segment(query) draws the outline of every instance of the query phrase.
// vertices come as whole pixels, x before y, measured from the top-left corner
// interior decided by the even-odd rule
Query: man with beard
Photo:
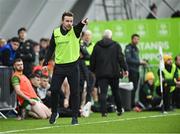
[[[29,114],[30,114],[36,118],[46,119],[50,117],[51,112],[40,100],[36,94],[31,84],[29,79],[23,74],[23,68],[24,70],[23,63],[22,59],[16,59],[14,62],[13,66],[15,71],[12,77],[12,79],[11,81],[14,89],[17,95],[17,98],[20,105],[23,109],[27,110]]]
[[[45,57],[45,60],[43,64],[44,65],[43,69],[47,69],[46,66],[51,57],[52,57],[53,53],[55,53],[55,65],[53,73],[51,86],[52,96],[52,113],[51,117],[49,121],[50,124],[54,124],[59,115],[57,110],[58,104],[58,94],[60,91],[61,86],[65,78],[66,77],[67,77],[69,85],[70,85],[70,106],[73,112],[71,125],[78,125],[78,118],[77,120],[79,109],[79,98],[80,100],[79,91],[79,66],[78,61],[80,54],[80,50],[79,39],[82,29],[87,23],[87,19],[84,19],[75,26],[73,26],[73,14],[70,12],[64,12],[62,16],[62,20],[61,24],[58,28],[54,29],[50,42],[49,48],[47,53]]]

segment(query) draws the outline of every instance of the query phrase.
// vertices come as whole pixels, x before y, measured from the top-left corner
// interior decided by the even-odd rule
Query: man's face
[[[41,78],[41,85],[44,89],[45,88],[47,87],[49,83],[49,79],[47,78]]]
[[[31,82],[34,87],[40,87],[40,82],[41,82],[39,77],[35,77],[31,79]]]
[[[14,64],[14,69],[19,72],[22,72],[24,67],[23,66],[23,62],[21,61],[17,62]]]
[[[62,23],[63,27],[67,30],[70,30],[72,28],[73,22],[73,17],[69,16],[65,16],[64,19],[63,21],[62,19]]]
[[[46,49],[48,46],[49,42],[47,41],[41,41],[40,44],[41,48],[42,48]]]
[[[165,64],[168,65],[172,65],[172,59],[168,59]]]
[[[139,42],[139,37],[135,36],[134,36],[132,40],[132,44],[137,45]]]
[[[83,39],[84,41],[89,43],[90,42],[91,42],[92,35],[89,33],[85,33]]]
[[[26,31],[22,30],[23,31],[20,31],[18,35],[21,40],[25,40],[27,33],[26,35]]]
[[[16,51],[19,47],[20,43],[19,45],[19,42],[11,42],[11,43],[13,50],[15,50]]]
[[[175,61],[176,63],[176,65],[180,66],[180,56],[177,56],[177,60]]]
[[[151,85],[153,85],[154,81],[153,78],[152,80],[148,80],[148,83]]]
[[[41,46],[37,45],[33,47],[33,49],[35,53],[39,53],[40,51],[40,47]]]

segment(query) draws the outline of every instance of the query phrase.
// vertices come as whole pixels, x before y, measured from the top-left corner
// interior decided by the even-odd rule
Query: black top
[[[126,63],[127,61],[129,71],[132,71],[139,72],[140,61],[139,56],[139,51],[136,45],[130,44],[126,46],[125,51]]]
[[[121,68],[126,71],[127,70],[127,66],[125,61],[124,56],[122,52],[121,46],[116,42],[111,40],[112,39],[104,39],[99,41],[98,41],[95,46],[91,56],[90,59],[90,67],[91,71],[95,73],[97,78],[107,78],[120,77],[120,70]]]

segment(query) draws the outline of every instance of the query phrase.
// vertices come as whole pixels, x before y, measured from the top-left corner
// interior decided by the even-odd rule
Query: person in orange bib
[[[33,88],[31,84],[29,79],[23,74],[23,63],[22,59],[19,58],[15,60],[13,66],[15,71],[12,77],[11,81],[14,89],[17,95],[18,102],[22,108],[26,109],[26,111],[36,118],[45,119],[50,117],[51,113],[51,111],[41,102]]]

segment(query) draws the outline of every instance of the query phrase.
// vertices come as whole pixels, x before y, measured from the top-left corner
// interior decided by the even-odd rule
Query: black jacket
[[[19,49],[18,47],[16,58],[21,58],[23,61],[24,66],[24,70],[23,72],[28,78],[32,72],[33,64],[33,63],[35,60],[35,53],[33,49],[33,45],[34,41],[32,40],[28,40],[26,41],[24,42],[26,43],[21,42],[20,45]]]
[[[120,77],[120,69],[127,70],[127,67],[125,61],[124,56],[122,52],[121,46],[116,42],[111,40],[112,39],[103,39],[99,41],[98,41],[95,46],[91,56],[90,59],[90,67],[91,71],[95,73],[97,78],[109,78]]]
[[[139,51],[137,47],[134,45],[130,44],[126,46],[125,51],[126,63],[127,61],[129,71],[139,72],[140,61],[139,56]]]

